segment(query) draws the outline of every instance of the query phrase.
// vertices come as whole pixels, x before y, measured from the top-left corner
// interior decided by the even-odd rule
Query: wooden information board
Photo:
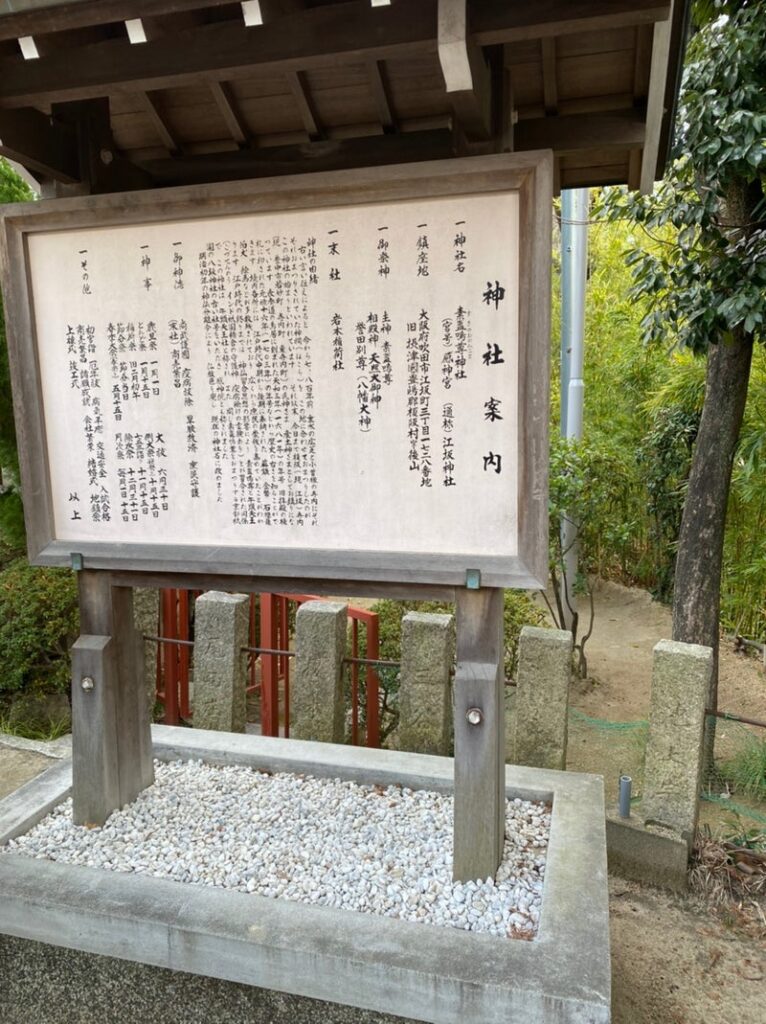
[[[41,564],[67,564],[76,553],[92,568],[143,568],[364,580],[460,584],[477,572],[485,586],[538,586],[544,579],[550,176],[545,156],[525,154],[323,175],[148,193],[49,202],[9,208],[5,216],[5,291],[31,558]]]

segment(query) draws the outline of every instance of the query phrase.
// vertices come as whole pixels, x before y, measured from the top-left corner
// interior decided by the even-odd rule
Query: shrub
[[[78,605],[75,578],[69,570],[31,567],[24,559],[15,559],[0,574],[0,661],[4,667],[0,681],[0,694],[9,694],[21,691],[36,692],[64,692],[69,688],[70,676],[69,650],[78,633]]]
[[[723,762],[719,767],[720,776],[728,782],[736,793],[755,799],[766,800],[766,741],[750,735],[740,751],[732,758]]]

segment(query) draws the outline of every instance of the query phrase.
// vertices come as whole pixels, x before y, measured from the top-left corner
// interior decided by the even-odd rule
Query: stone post
[[[453,615],[409,612],[402,619],[400,689],[399,693],[400,713],[397,745],[400,750],[423,753],[449,755],[451,746],[452,708],[450,678],[455,656],[455,629]]]
[[[345,722],[345,708],[342,675],[346,644],[347,618],[347,604],[318,600],[304,603],[299,607],[296,617],[295,644],[295,667],[290,696],[291,717],[290,738],[340,743],[344,742]]]
[[[518,679],[514,713],[513,749],[516,763],[533,767],[564,770],[566,766],[568,701],[573,643],[572,633],[566,631],[526,626],[521,631],[519,644]]]
[[[134,588],[133,597],[133,615],[135,627],[141,637],[145,635],[157,636],[159,632],[159,590],[152,588]],[[158,655],[159,648],[157,643],[142,640],[143,669],[146,694],[149,711],[152,718],[156,701],[156,682]]]
[[[195,600],[195,615],[193,722],[195,728],[244,733],[246,722],[246,658],[242,648],[248,644],[248,624],[249,596],[208,591]]]
[[[707,695],[713,666],[713,653],[709,647],[672,641],[662,640],[654,648],[649,734],[646,752],[641,814],[647,823],[656,823],[674,829],[691,843],[697,824],[699,791],[702,767],[702,743]]]

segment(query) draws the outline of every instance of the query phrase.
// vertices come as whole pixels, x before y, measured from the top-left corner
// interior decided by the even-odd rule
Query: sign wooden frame
[[[552,154],[546,151],[449,160],[427,163],[58,200],[8,206],[2,210],[0,256],[10,362],[30,562],[39,565],[69,565],[75,553],[86,568],[117,571],[355,582],[453,588],[463,586],[541,588],[547,577],[547,448],[549,385]],[[508,191],[518,192],[520,202],[518,455],[518,555],[493,556],[377,551],[92,542],[76,544],[56,540],[27,239],[34,233],[88,227],[198,219],[205,217],[307,209]]]

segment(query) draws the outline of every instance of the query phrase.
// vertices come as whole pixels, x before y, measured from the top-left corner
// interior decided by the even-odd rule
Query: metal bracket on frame
[[[72,552],[70,557],[71,561],[71,567],[74,572],[82,571],[84,567],[84,561],[82,553],[76,553]]]
[[[481,587],[481,571],[477,569],[466,569],[466,580],[465,584],[467,589],[472,590],[479,590]]]

